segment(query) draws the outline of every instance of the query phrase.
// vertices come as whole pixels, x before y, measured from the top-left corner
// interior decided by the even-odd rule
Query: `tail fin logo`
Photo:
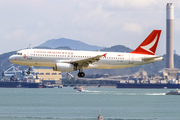
[[[139,54],[154,55],[155,54],[159,39],[160,38],[161,30],[153,30],[145,40],[133,51],[131,53]]]
[[[157,40],[158,36],[158,34],[157,34],[153,41],[147,45],[144,46],[140,46],[141,48],[153,54],[154,54],[154,52],[150,50],[155,44]]]

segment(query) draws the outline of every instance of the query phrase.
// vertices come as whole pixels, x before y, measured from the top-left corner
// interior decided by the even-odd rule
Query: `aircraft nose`
[[[13,55],[8,58],[10,62],[13,62],[15,60],[13,56]]]

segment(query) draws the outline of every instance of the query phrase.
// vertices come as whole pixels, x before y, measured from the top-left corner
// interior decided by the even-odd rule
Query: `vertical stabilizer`
[[[159,39],[161,32],[161,30],[153,30],[151,33],[134,51],[130,52],[132,53],[139,54],[143,54],[154,55],[155,54]]]

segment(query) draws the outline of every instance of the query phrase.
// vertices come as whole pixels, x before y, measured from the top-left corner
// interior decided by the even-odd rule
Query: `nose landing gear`
[[[30,72],[31,67],[29,67],[27,73],[29,76]]]

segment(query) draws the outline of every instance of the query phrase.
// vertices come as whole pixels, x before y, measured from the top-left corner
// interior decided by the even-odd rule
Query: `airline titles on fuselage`
[[[33,51],[32,56],[42,56],[47,57],[45,56],[49,57],[47,56],[52,57],[68,57],[65,55],[69,55],[69,57],[78,58],[90,58],[95,56],[83,55],[84,56],[80,55],[75,55],[74,52],[60,51],[62,52],[58,51]],[[113,56],[109,57],[106,57],[106,55],[101,58],[105,59],[119,59],[123,60],[124,59],[124,55],[120,55],[118,54],[117,56],[111,57]]]
[[[34,51],[34,53],[43,53],[47,54],[45,53],[50,54],[73,54],[73,52],[61,52],[49,51]]]

